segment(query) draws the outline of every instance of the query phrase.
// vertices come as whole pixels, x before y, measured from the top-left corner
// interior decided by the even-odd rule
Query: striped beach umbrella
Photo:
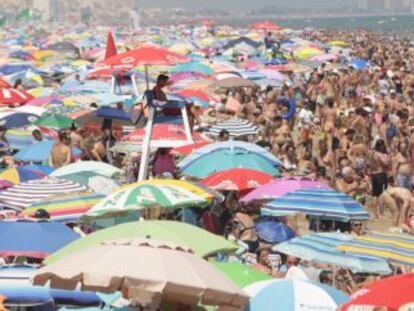
[[[290,279],[281,279],[283,280],[263,281],[254,283],[246,287],[245,290],[252,298],[250,300],[248,310],[253,311],[263,311],[278,310],[282,311],[301,310],[316,310],[335,311],[340,305],[349,301],[349,297],[344,293],[336,289],[326,285],[309,281]]]
[[[304,189],[291,192],[277,199],[271,201],[262,208],[262,215],[269,215],[278,216],[296,213],[302,213],[313,216],[323,218],[346,221],[355,220],[369,220],[369,215],[365,208],[351,197],[343,193],[328,189]]]
[[[51,217],[51,220],[62,222],[76,221],[88,212],[91,208],[102,200],[106,196],[98,194],[92,194],[88,192],[83,192],[59,195],[46,198],[32,204],[19,215],[24,216],[33,217],[38,209],[45,209]]]
[[[100,216],[108,213],[121,212],[132,210],[138,210],[148,208],[158,208],[171,209],[201,206],[205,206],[213,200],[212,195],[194,184],[172,180],[150,180],[136,183],[126,186],[113,193],[94,206],[87,214],[89,216]]]
[[[337,247],[337,250],[352,254],[382,258],[394,263],[414,266],[414,237],[404,234],[395,234],[372,232],[368,232],[367,235],[355,237],[355,239],[342,244]]]
[[[259,132],[259,128],[255,125],[251,123],[247,120],[237,118],[233,118],[216,124],[209,129],[207,133],[212,136],[218,136],[222,130],[228,131],[231,137],[236,137],[250,135],[257,135]]]
[[[0,204],[7,208],[17,210],[22,210],[34,203],[55,195],[79,192],[88,190],[87,187],[78,184],[74,182],[61,179],[51,178],[43,178],[45,179],[32,180],[10,188],[0,193]]]
[[[380,274],[383,275],[387,275],[392,272],[387,262],[387,261],[383,259],[342,252],[336,249],[336,248],[344,243],[353,242],[353,237],[349,235],[338,233],[317,233],[294,238],[274,246],[273,250],[284,254],[293,256],[312,262],[323,264],[327,264],[344,268],[349,269],[355,272]]]

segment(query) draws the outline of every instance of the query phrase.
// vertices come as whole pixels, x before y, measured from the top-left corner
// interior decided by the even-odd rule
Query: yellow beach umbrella
[[[49,50],[43,50],[39,51],[35,51],[33,54],[33,57],[37,60],[43,60],[54,56],[57,54],[53,51]]]
[[[333,40],[335,41],[332,41],[328,42],[328,45],[332,47],[341,47],[346,48],[344,47],[349,47],[349,44],[343,41]]]
[[[299,50],[295,53],[297,57],[298,57],[301,59],[309,59],[313,57],[318,55],[322,55],[324,52],[320,49],[311,47],[307,47],[300,50]]]

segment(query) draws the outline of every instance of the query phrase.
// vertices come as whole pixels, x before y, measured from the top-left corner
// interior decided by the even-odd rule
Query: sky
[[[150,1],[146,0],[136,0],[137,4],[142,8],[153,7],[183,7],[189,9],[197,9],[201,8],[212,9],[238,10],[259,9],[268,6],[273,6],[302,8],[306,7],[307,8],[312,7],[316,9],[342,7],[345,5],[349,5],[349,2],[354,0],[154,0]]]

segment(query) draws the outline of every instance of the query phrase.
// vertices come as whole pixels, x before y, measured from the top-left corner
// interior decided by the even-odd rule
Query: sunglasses
[[[361,224],[353,224],[354,227],[361,227],[363,225]]]

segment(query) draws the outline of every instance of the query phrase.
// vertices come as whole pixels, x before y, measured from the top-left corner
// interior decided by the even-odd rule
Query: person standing
[[[71,141],[68,134],[64,132],[59,132],[59,142],[57,143],[52,147],[51,154],[49,161],[49,165],[52,167],[57,168],[62,167],[69,164],[73,162],[73,157],[71,147],[70,148]]]

